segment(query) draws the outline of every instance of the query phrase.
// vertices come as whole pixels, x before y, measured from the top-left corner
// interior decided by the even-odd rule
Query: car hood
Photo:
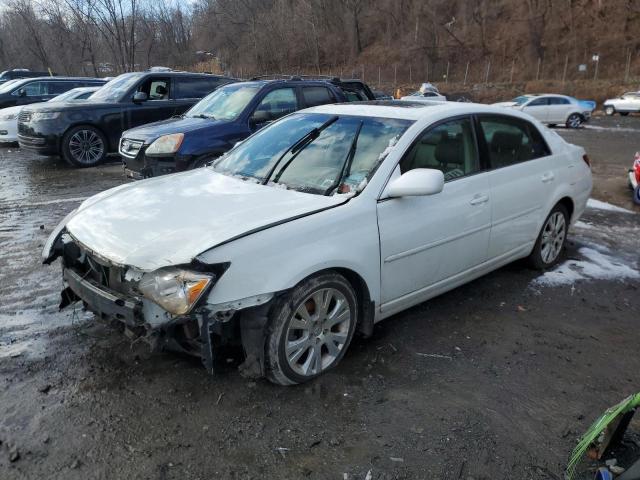
[[[229,123],[228,121],[198,118],[184,117],[174,118],[151,123],[132,129],[125,131],[122,136],[126,138],[149,141],[153,140],[163,135],[178,133],[188,133],[200,130],[205,130]]]
[[[252,183],[216,173],[210,167],[120,186],[87,199],[66,224],[67,232],[82,245],[99,256],[119,265],[126,265],[149,271],[165,266],[189,263],[194,257],[206,250],[250,233],[341,204],[349,200],[343,196],[321,196]]]
[[[0,116],[2,116],[12,114],[19,114],[19,112],[25,107],[22,105],[18,106],[8,107],[0,109]]]

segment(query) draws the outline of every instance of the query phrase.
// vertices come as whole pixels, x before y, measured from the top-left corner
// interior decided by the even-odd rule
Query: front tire
[[[90,126],[80,126],[72,129],[64,135],[62,143],[62,156],[66,162],[73,166],[82,168],[95,166],[102,162],[106,156],[107,152],[107,140],[103,133],[99,130]]]
[[[567,209],[561,204],[557,204],[549,214],[545,221],[537,239],[532,252],[528,258],[530,265],[537,270],[545,270],[550,268],[557,264],[561,257],[566,241],[569,222],[569,215]]]
[[[265,350],[266,371],[268,380],[281,385],[294,385],[312,380],[338,364],[345,354],[354,333],[359,312],[357,298],[352,286],[342,275],[329,271],[305,280],[277,302],[270,315],[270,325]]]
[[[581,115],[574,113],[569,116],[566,122],[566,127],[569,128],[575,129],[580,128],[583,122],[583,118]]]
[[[609,116],[612,116],[615,112],[616,114],[616,109],[611,106],[612,105],[606,105],[608,106],[604,107],[604,113]]]

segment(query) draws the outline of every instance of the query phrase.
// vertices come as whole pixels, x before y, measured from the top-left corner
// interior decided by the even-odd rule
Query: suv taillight
[[[590,169],[591,167],[590,160],[587,154],[584,154],[582,158],[583,158],[583,160],[587,165]]]

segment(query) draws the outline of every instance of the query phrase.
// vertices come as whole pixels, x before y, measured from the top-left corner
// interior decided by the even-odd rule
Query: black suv
[[[18,138],[20,147],[46,155],[60,154],[72,166],[85,167],[97,165],[111,152],[116,152],[121,133],[125,130],[136,126],[182,114],[203,97],[220,86],[234,80],[217,75],[167,71],[157,72],[148,71],[122,74],[109,82],[84,102],[65,102],[27,107],[20,112],[18,119]]]
[[[49,100],[58,95],[74,88],[81,87],[100,86],[105,84],[105,80],[99,78],[77,77],[38,77],[40,78],[18,79],[12,80],[0,85],[0,109],[15,106],[44,102]]]
[[[119,149],[127,176],[136,179],[151,177],[202,166],[229,150],[238,142],[243,140],[259,129],[283,116],[300,109],[325,104],[374,99],[373,94],[367,85],[358,80],[347,80],[315,78],[287,77],[286,79],[266,80],[261,78],[226,85],[200,101],[182,116],[128,130],[123,133]]]

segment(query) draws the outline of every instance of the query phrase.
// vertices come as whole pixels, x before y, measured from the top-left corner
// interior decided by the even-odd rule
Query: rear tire
[[[62,156],[66,162],[73,166],[82,168],[95,166],[102,162],[106,156],[107,152],[107,140],[103,133],[99,130],[90,126],[79,126],[72,129],[65,134],[62,141],[61,152]]]
[[[635,189],[633,193],[633,200],[635,204],[640,205],[640,185],[638,185]]]
[[[606,106],[604,110],[604,111],[607,116],[611,116],[615,114],[616,112],[615,108],[612,106]]]
[[[569,116],[566,122],[566,127],[568,128],[575,129],[580,128],[583,122],[583,118],[581,115],[574,113]]]
[[[528,262],[532,268],[539,270],[545,270],[550,268],[557,264],[561,257],[566,241],[569,222],[569,215],[565,206],[561,204],[557,204],[551,211],[545,220],[541,230],[531,253],[528,258]]]
[[[309,278],[295,287],[286,295],[279,299],[270,313],[270,323],[265,348],[266,375],[271,382],[281,385],[292,385],[310,381],[338,364],[345,354],[354,333],[359,313],[357,298],[352,286],[342,275],[329,271]]]

